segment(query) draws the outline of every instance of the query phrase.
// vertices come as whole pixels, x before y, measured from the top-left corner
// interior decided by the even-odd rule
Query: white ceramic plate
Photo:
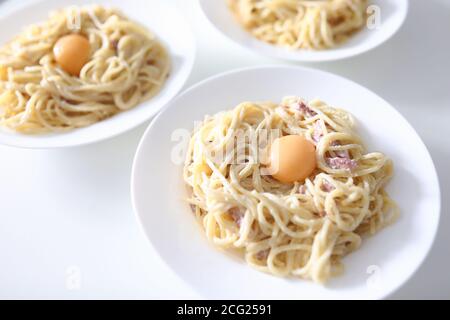
[[[372,0],[371,3],[378,6],[380,10],[381,23],[377,29],[371,29],[365,28],[353,36],[349,41],[338,47],[332,49],[321,51],[295,50],[291,50],[270,45],[263,42],[255,38],[238,24],[232,13],[229,9],[225,0],[199,0],[200,5],[203,12],[206,17],[215,28],[230,39],[243,47],[271,57],[294,61],[328,61],[341,59],[351,57],[368,51],[378,46],[393,36],[399,29],[403,23],[407,15],[408,7],[408,0]]]
[[[207,298],[270,299],[376,299],[386,297],[409,279],[424,260],[434,240],[440,215],[440,192],[436,172],[431,158],[425,146],[415,131],[401,115],[385,101],[364,87],[338,76],[311,69],[279,66],[239,70],[213,77],[196,85],[173,100],[153,121],[142,139],[135,158],[132,176],[132,201],[145,234],[165,262],[181,277]],[[207,240],[186,203],[187,191],[182,179],[182,165],[173,162],[180,150],[180,129],[190,132],[194,126],[194,121],[202,120],[204,116],[232,108],[242,101],[279,101],[285,95],[298,95],[307,99],[320,98],[335,106],[344,108],[354,114],[358,122],[358,129],[369,149],[382,151],[392,158],[395,164],[395,177],[387,189],[401,207],[401,217],[399,221],[363,243],[362,248],[344,259],[346,270],[344,275],[333,279],[324,287],[308,281],[293,279],[281,279],[257,271],[212,246]]]
[[[170,54],[172,62],[172,71],[161,92],[153,98],[128,111],[116,115],[111,118],[88,127],[61,134],[51,134],[31,136],[13,133],[0,128],[0,144],[31,148],[47,148],[66,147],[87,144],[110,138],[125,132],[143,123],[154,115],[181,90],[190,75],[195,60],[195,41],[189,25],[181,13],[172,6],[164,1],[152,0],[129,0],[125,1],[117,0],[42,0],[38,1],[25,1],[17,6],[10,2],[5,4],[0,15],[0,45],[12,38],[27,25],[45,20],[50,11],[72,5],[78,5],[95,3],[121,9],[128,17],[141,23],[153,31],[166,47]]]

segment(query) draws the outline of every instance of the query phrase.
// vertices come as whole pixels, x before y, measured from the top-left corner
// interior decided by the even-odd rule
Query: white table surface
[[[201,298],[166,267],[149,245],[140,230],[131,206],[129,190],[131,165],[135,150],[147,124],[124,135],[99,144],[64,150],[24,150],[0,146],[0,298],[76,299],[83,298],[144,299]],[[405,25],[397,35],[387,43],[371,52],[349,60],[308,65],[345,76],[373,90],[391,103],[410,121],[427,145],[437,167],[442,190],[442,210],[440,226],[434,247],[423,265],[411,280],[391,297],[396,299],[409,298],[450,298],[450,219],[448,215],[450,208],[450,162],[450,37],[450,0],[411,0],[410,13]],[[235,68],[264,64],[282,64],[286,62],[265,58],[240,48],[215,31],[201,14],[194,0],[169,0],[188,15],[197,38],[198,52],[196,65],[187,86],[214,74]],[[20,1],[11,0],[0,5],[1,10]],[[414,149],[410,159],[414,162]]]

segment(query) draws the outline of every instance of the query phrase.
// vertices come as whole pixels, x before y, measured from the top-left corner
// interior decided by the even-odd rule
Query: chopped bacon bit
[[[337,157],[341,158],[344,158],[349,159],[350,157],[350,156],[347,150],[336,150],[338,151],[334,151],[337,156]]]
[[[344,16],[341,15],[337,17],[332,17],[328,19],[328,23],[333,26],[336,26],[340,24],[345,22],[345,20]]]
[[[297,106],[296,106],[298,110],[302,112],[305,115],[309,117],[312,117],[318,114],[309,107],[302,101],[300,102],[299,102]]]
[[[259,251],[256,255],[256,258],[259,260],[266,260],[270,252],[270,249],[266,249],[266,250]]]
[[[301,185],[299,188],[299,193],[304,195],[305,193],[306,195],[306,189],[305,185]]]
[[[111,40],[110,44],[113,49],[117,50],[119,42],[119,40],[115,39],[116,40]]]
[[[229,210],[228,213],[229,213],[231,217],[237,225],[239,227],[241,226],[243,218],[244,218],[244,214],[240,209],[236,207]]]
[[[333,158],[330,157],[326,159],[327,164],[333,169],[343,169],[347,170],[352,171],[358,166],[357,161],[350,159],[350,155],[348,151],[344,150],[345,151],[335,151],[335,154],[338,156]],[[332,146],[339,146],[342,144],[338,141],[332,142]]]
[[[190,204],[191,211],[194,213],[196,212],[196,206],[192,204]]]
[[[324,211],[320,211],[319,213],[318,211],[318,216],[322,218],[326,217],[327,215],[328,214]]]
[[[326,180],[325,179],[321,187],[321,189],[325,192],[330,192],[334,190],[336,188]]]
[[[322,126],[320,121],[316,121],[314,124],[314,130],[313,135],[312,137],[314,142],[319,143],[324,134],[323,129],[322,131]]]
[[[338,150],[334,152],[338,158],[344,158],[349,159],[350,157],[349,152],[346,150]],[[341,142],[339,141],[333,141],[331,144],[331,146],[341,146]]]
[[[358,165],[356,161],[348,158],[339,158],[335,157],[337,158],[327,158],[326,161],[329,166],[333,169],[342,169],[352,171],[356,169],[357,165]]]

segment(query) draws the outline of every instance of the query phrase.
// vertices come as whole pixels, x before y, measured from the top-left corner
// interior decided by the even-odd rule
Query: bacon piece
[[[349,152],[346,150],[337,150],[333,152],[335,153],[337,157],[342,158],[350,158]],[[331,144],[331,146],[341,146],[341,142],[339,141],[333,141]]]
[[[119,40],[115,39],[113,40],[111,40],[110,44],[113,49],[116,50],[118,49]]]
[[[342,169],[352,171],[356,169],[357,165],[358,165],[356,161],[349,158],[340,158],[336,157],[334,158],[327,158],[326,161],[330,168],[335,169]]]
[[[327,164],[333,169],[342,169],[352,171],[358,166],[357,161],[351,159],[350,156],[349,152],[346,150],[342,150],[340,151],[334,151],[337,157],[330,157],[326,159]],[[341,146],[341,142],[339,141],[335,141],[330,145],[335,146]]]
[[[256,258],[259,260],[266,260],[270,252],[270,249],[266,249],[266,250],[259,251],[256,255]]]
[[[301,185],[299,188],[299,193],[303,195],[306,194],[306,189],[305,185]]]
[[[228,212],[233,220],[237,225],[240,229],[240,227],[242,223],[243,217],[244,219],[244,213],[238,208],[237,207],[230,209]]]
[[[337,157],[342,158],[348,158],[350,157],[348,151],[346,150],[336,150],[338,151],[334,151]]]
[[[302,101],[300,101],[296,107],[298,110],[302,112],[305,116],[312,117],[318,114],[310,108]]]
[[[334,190],[336,188],[326,180],[325,179],[321,187],[321,189],[325,192],[330,192]]]
[[[312,137],[314,142],[319,143],[324,134],[320,121],[316,121],[314,124],[314,130],[313,135]]]

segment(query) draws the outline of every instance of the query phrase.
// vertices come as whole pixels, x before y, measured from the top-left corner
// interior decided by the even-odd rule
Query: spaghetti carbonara
[[[98,6],[68,8],[52,13],[46,22],[28,27],[18,36],[0,49],[0,125],[18,132],[29,134],[63,131],[90,125],[120,112],[134,107],[141,102],[151,98],[161,89],[169,73],[170,63],[167,52],[151,32],[138,24],[128,19],[119,11]]]
[[[231,8],[240,23],[257,38],[268,43],[293,49],[308,49],[321,50],[334,47],[348,39],[354,33],[364,26],[366,19],[367,0],[228,0]]]
[[[351,115],[345,111],[331,107],[319,100],[308,102],[296,97],[286,97],[281,104],[244,102],[233,109],[205,119],[193,132],[184,169],[184,179],[190,190],[189,202],[208,239],[218,246],[229,249],[234,249],[243,254],[247,263],[257,269],[279,276],[292,276],[310,279],[322,283],[343,271],[341,258],[360,247],[363,235],[375,233],[395,220],[399,210],[384,189],[393,174],[393,164],[384,154],[377,152],[367,153],[361,139],[354,131],[354,121]],[[316,168],[302,181],[283,183],[266,173],[270,160],[267,155],[276,137],[295,136],[311,144]],[[281,155],[288,158],[296,150],[288,149]],[[294,164],[301,170],[304,163]]]

